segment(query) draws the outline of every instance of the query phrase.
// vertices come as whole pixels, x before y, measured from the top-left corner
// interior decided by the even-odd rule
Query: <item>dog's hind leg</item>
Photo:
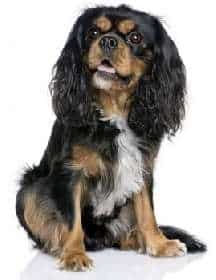
[[[84,183],[82,183],[81,174],[79,171],[74,171],[64,166],[64,163],[56,163],[48,177],[41,178],[29,185],[23,185],[17,195],[17,215],[21,224],[26,230],[31,238],[35,241],[37,246],[46,252],[59,257],[61,264],[65,269],[80,270],[84,270],[90,267],[92,263],[90,259],[85,255],[84,236],[81,224],[81,206],[82,192],[84,188]]]

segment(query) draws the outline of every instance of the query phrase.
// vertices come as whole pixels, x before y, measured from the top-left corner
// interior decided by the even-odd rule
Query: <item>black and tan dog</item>
[[[152,256],[181,256],[187,252],[205,251],[205,245],[183,231],[172,227],[158,227],[154,214],[152,193],[154,162],[164,135],[174,135],[178,129],[184,115],[185,73],[184,66],[174,43],[164,29],[158,18],[142,12],[136,11],[125,6],[115,7],[99,7],[86,10],[78,19],[69,35],[67,42],[54,68],[53,78],[50,85],[54,111],[57,117],[49,142],[40,164],[26,171],[21,181],[21,188],[17,195],[17,215],[22,225],[39,248],[58,257],[63,268],[75,270],[83,270],[91,266],[92,262],[86,254],[86,250],[94,250],[110,247],[145,251]]]

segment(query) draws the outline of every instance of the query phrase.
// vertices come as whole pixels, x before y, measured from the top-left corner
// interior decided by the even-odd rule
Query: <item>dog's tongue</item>
[[[99,71],[100,71],[108,73],[115,74],[115,72],[116,72],[114,68],[112,67],[101,64],[97,67],[98,72]]]

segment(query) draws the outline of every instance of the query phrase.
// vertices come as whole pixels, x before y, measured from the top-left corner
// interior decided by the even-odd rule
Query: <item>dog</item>
[[[38,248],[57,257],[61,268],[76,271],[86,270],[92,266],[93,262],[86,254],[86,250],[98,250],[111,247],[123,250],[136,250],[160,257],[182,256],[187,252],[204,252],[207,246],[184,231],[177,228],[166,226],[159,227],[154,214],[153,199],[153,179],[154,163],[164,136],[173,136],[180,127],[185,114],[184,102],[186,91],[186,81],[185,68],[174,41],[169,37],[158,17],[122,5],[118,7],[103,7],[89,8],[78,18],[54,67],[50,86],[53,108],[56,118],[48,145],[38,166],[34,166],[26,170],[20,181],[21,187],[17,194],[16,211],[19,221]]]

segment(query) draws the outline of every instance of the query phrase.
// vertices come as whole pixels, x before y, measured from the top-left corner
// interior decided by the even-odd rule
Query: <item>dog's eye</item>
[[[131,32],[128,37],[129,41],[133,44],[137,44],[141,43],[141,42],[143,38],[141,33],[134,31],[135,32]]]
[[[96,39],[100,34],[100,30],[96,27],[92,27],[88,30],[87,37],[91,39]]]

